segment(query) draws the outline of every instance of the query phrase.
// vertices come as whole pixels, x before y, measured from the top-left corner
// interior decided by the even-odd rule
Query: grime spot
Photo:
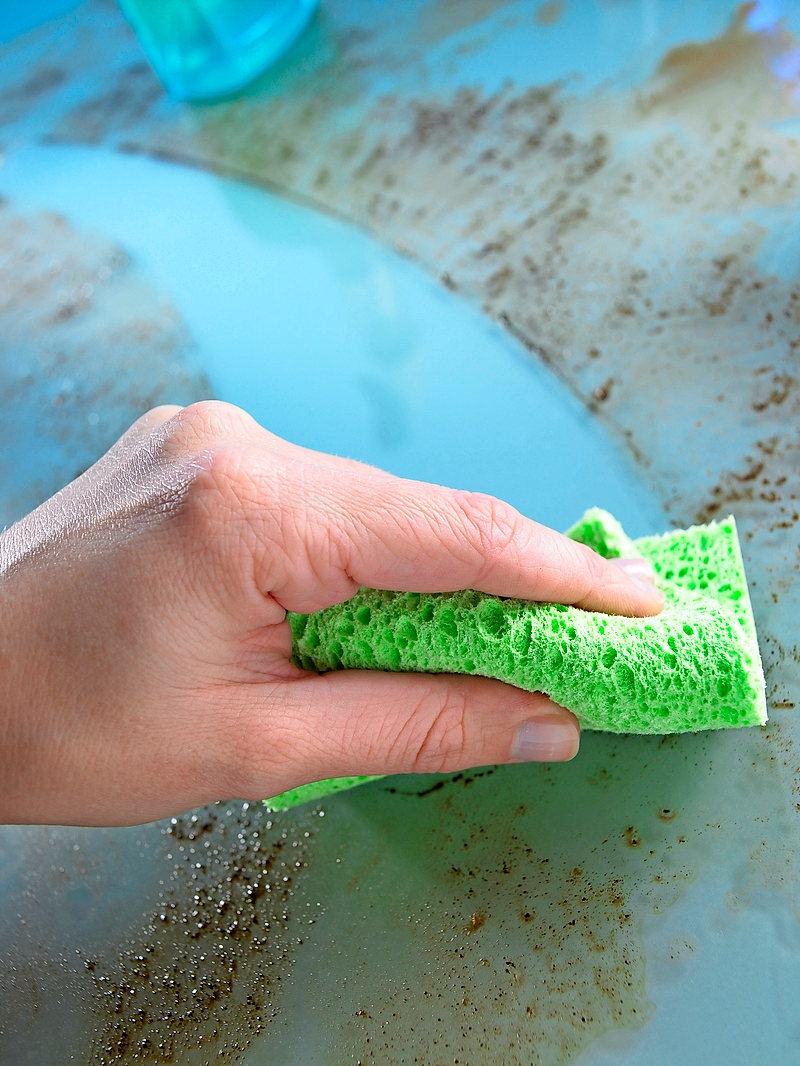
[[[626,845],[631,848],[638,848],[642,843],[642,838],[634,826],[627,826],[622,834]]]
[[[314,1004],[315,1042],[337,1061],[388,1064],[452,1060],[550,1066],[571,1061],[601,1033],[644,1026],[653,1013],[644,986],[643,920],[676,904],[686,885],[736,852],[747,874],[735,876],[738,907],[766,880],[791,896],[791,877],[798,864],[797,830],[781,829],[782,845],[765,844],[755,809],[772,816],[782,801],[774,783],[769,741],[756,732],[657,738],[623,738],[586,734],[580,762],[561,766],[501,767],[464,789],[450,777],[420,805],[414,789],[380,784],[341,794],[329,803],[324,834],[316,835],[312,887],[328,902],[328,911],[312,932],[309,956],[298,955],[286,993],[286,1008],[301,1016]],[[746,778],[754,792],[754,805],[738,813],[728,800],[730,780]],[[681,816],[689,831],[673,836],[672,823],[679,807],[670,799],[653,814],[652,793],[681,798]],[[593,782],[607,765],[616,769],[600,792]],[[265,1032],[262,1055],[282,1046]],[[325,948],[325,973],[313,960]],[[647,848],[637,827],[647,824]]]
[[[111,129],[127,130],[143,120],[156,103],[164,97],[164,90],[147,62],[138,61],[125,67],[116,74],[113,84],[101,94],[77,106],[65,119],[62,125],[47,138],[52,144],[61,142],[94,145],[102,143]]]
[[[484,21],[498,9],[508,4],[511,0],[441,0],[437,3],[424,5],[419,8],[418,20],[413,38],[422,45],[430,45],[449,37]]]
[[[707,218],[740,211],[743,189],[751,209],[790,210],[799,192],[794,145],[769,125],[794,112],[770,65],[776,54],[796,46],[786,30],[751,32],[741,12],[718,38],[669,52],[642,86],[574,98],[557,85],[502,88],[488,95],[472,85],[441,96],[391,92],[372,100],[368,86],[381,70],[379,26],[360,38],[323,28],[305,44],[304,63],[237,101],[198,110],[193,123],[154,120],[123,138],[127,148],[182,160],[284,190],[364,226],[431,269],[450,288],[482,307],[532,354],[556,371],[621,442],[678,525],[718,513],[728,499],[740,513],[738,494],[722,489],[711,499],[719,467],[705,475],[692,456],[718,454],[718,441],[732,422],[745,427],[729,448],[728,469],[784,428],[798,406],[795,361],[800,332],[797,286],[759,266],[765,228],[747,217],[725,235]],[[760,488],[761,503],[774,515],[787,491],[772,483]],[[665,396],[679,427],[670,436],[651,432],[663,418]],[[765,524],[767,530],[790,529],[792,509]],[[758,555],[763,537],[756,529],[746,562]],[[786,590],[764,585],[764,603]],[[394,414],[384,432],[401,434]],[[413,48],[392,62],[412,64]],[[649,218],[656,240],[640,223]]]
[[[551,0],[551,2],[546,3],[537,8],[534,14],[534,18],[537,23],[542,26],[548,26],[553,25],[560,20],[564,12],[566,5],[565,0]]]
[[[43,64],[36,67],[19,83],[11,85],[0,91],[0,125],[7,125],[17,121],[23,117],[44,98],[51,94],[66,81],[67,75],[63,67]]]
[[[484,926],[486,922],[486,915],[479,912],[474,912],[471,916],[468,926],[468,932],[475,932]]]
[[[669,50],[659,63],[647,99],[649,105],[672,103],[704,87],[706,83],[725,81],[730,78],[748,74],[754,66],[761,66],[765,58],[772,59],[791,50],[794,44],[794,38],[779,25],[770,27],[769,35],[750,32],[746,19],[754,3],[744,3],[737,8],[729,28],[718,36],[707,41],[685,43]]]
[[[717,482],[710,490],[708,499],[696,513],[697,520],[707,522],[719,515],[735,510],[739,519],[748,527],[771,533],[792,529],[800,518],[800,479],[798,475],[798,459],[800,455],[800,439],[794,431],[778,433],[765,440],[755,440],[752,454],[744,455],[741,469],[721,472]]]
[[[290,906],[297,908],[298,886],[305,878],[315,818],[308,813],[302,821],[268,820],[263,807],[226,810],[219,805],[176,817],[162,829],[166,862],[172,867],[155,909],[141,929],[130,935],[119,956],[83,954],[82,961],[96,993],[92,1008],[95,1032],[90,1063],[106,1064],[187,1062],[194,1053],[202,1052],[202,1062],[236,1062],[275,1015],[281,981],[286,979],[292,958],[309,927],[322,911],[315,906],[290,915]]]

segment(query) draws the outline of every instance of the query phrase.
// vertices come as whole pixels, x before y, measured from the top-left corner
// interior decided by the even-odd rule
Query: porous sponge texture
[[[641,554],[616,518],[607,511],[599,508],[593,508],[586,511],[580,520],[566,532],[566,536],[589,547],[604,558],[636,558]]]
[[[606,557],[639,556],[650,560],[666,600],[663,612],[654,618],[629,618],[585,611],[574,607],[497,598],[473,591],[437,594],[401,593],[363,589],[351,600],[312,615],[290,615],[296,663],[316,672],[346,668],[478,674],[499,679],[527,690],[544,692],[576,714],[583,728],[623,733],[660,734],[762,724],[767,720],[763,672],[734,519],[631,541],[609,513],[593,508],[568,533]]]

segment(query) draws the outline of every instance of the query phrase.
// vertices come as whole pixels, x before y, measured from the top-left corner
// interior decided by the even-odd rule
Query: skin
[[[98,463],[0,537],[0,820],[13,823],[137,824],[220,799],[259,799],[312,780],[356,773],[447,772],[482,764],[533,759],[567,760],[577,753],[580,731],[573,715],[544,698],[483,678],[346,671],[318,676],[294,667],[286,611],[309,612],[346,600],[362,585],[408,591],[446,591],[470,587],[490,593],[639,616],[658,613],[663,602],[638,561],[632,575],[493,498],[397,478],[356,462],[312,452],[278,439],[232,405],[205,401],[183,409],[162,406],[141,417]]]

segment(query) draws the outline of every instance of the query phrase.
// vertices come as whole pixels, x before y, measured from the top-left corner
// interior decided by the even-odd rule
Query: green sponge
[[[296,663],[319,672],[344,668],[476,674],[496,678],[526,690],[544,692],[575,713],[583,728],[623,733],[661,734],[763,724],[767,721],[764,676],[734,519],[631,541],[609,513],[593,508],[566,534],[606,557],[642,557],[650,561],[666,600],[662,614],[651,618],[631,618],[586,611],[576,607],[503,599],[472,591],[436,594],[402,593],[363,589],[347,602],[310,615],[290,615]],[[272,809],[283,809],[371,779],[363,776],[301,786],[267,802]]]

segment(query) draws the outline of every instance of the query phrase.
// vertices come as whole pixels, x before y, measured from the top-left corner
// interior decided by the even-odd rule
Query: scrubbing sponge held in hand
[[[482,674],[531,691],[540,691],[574,712],[584,728],[618,732],[658,734],[765,724],[767,717],[763,671],[734,519],[631,541],[611,514],[593,508],[567,533],[570,538],[586,544],[603,558],[639,557],[651,564],[667,602],[659,617],[634,618],[587,611],[578,607],[498,598],[471,591],[442,594],[394,593],[363,589],[351,600],[311,616],[291,616],[296,662],[311,670],[353,668]],[[278,807],[309,798],[301,789],[270,802]],[[320,795],[321,782],[312,787]]]
[[[352,600],[315,615],[291,618],[297,662],[317,670],[351,668],[466,673],[494,677],[530,691],[543,691],[576,714],[583,727],[619,732],[664,734],[730,726],[763,724],[766,720],[764,681],[734,519],[630,542],[612,517],[597,510],[590,512],[567,534],[576,539],[585,537],[607,559],[623,551],[650,560],[666,598],[665,610],[655,618],[633,618],[583,610],[579,607],[498,598],[471,591],[443,594],[394,593],[363,589]]]
[[[206,401],[184,409],[164,408],[145,414],[99,462],[0,536],[0,821],[106,825],[149,821],[215,800],[274,796],[305,782],[356,775],[457,771],[477,764],[573,758],[581,733],[575,715],[544,696],[485,677],[420,671],[398,642],[401,669],[309,671],[292,662],[292,629],[286,613],[305,616],[348,601],[363,587],[421,594],[473,589],[512,601],[551,601],[619,615],[656,616],[664,603],[652,583],[639,584],[591,549],[534,523],[498,499],[395,477],[355,462],[311,451],[277,438],[232,405]],[[355,628],[341,643],[352,652],[360,638]]]

